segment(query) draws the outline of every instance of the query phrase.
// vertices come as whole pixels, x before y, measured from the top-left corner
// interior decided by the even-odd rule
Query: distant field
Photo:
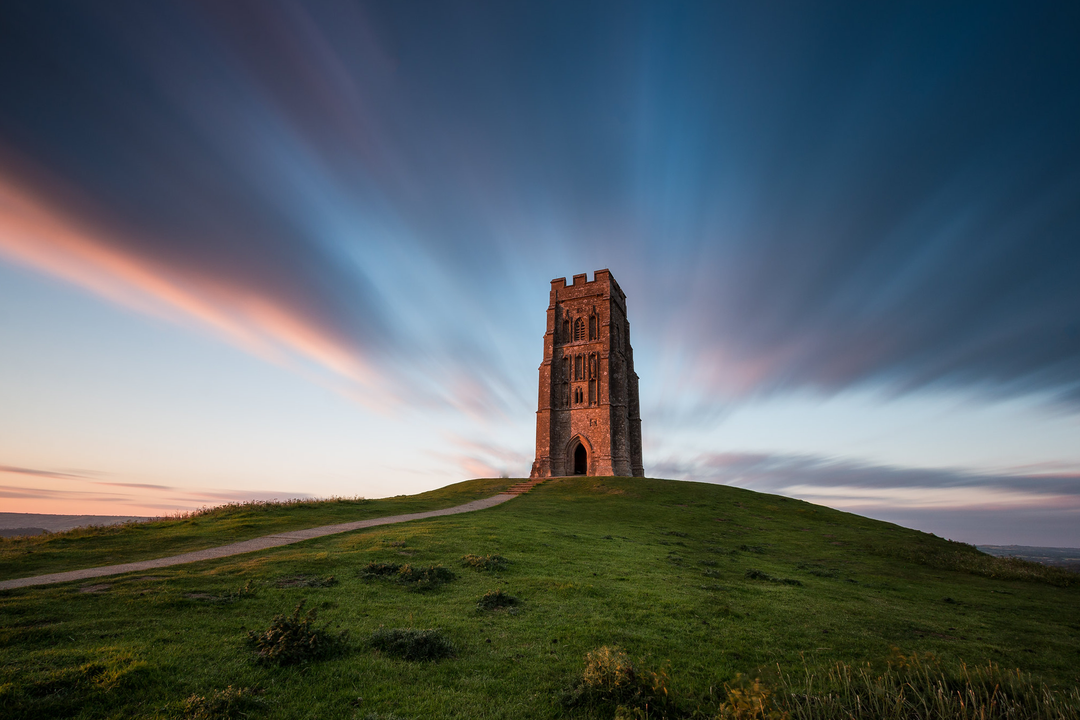
[[[931,703],[934,687],[969,689],[1024,696],[1025,717],[1080,717],[1080,575],[1015,560],[998,559],[933,536],[791,499],[722,486],[648,479],[572,478],[554,480],[491,510],[348,533],[258,553],[95,582],[0,591],[0,717],[524,718],[766,717],[733,713],[739,697],[756,698],[791,717],[888,717],[886,709],[844,714],[858,680],[871,689],[857,700],[865,709],[885,685]],[[0,578],[153,557],[298,527],[443,507],[490,495],[513,480],[476,480],[418,496],[392,499],[228,508],[187,519],[0,541]],[[267,632],[275,615],[291,613],[301,600],[319,613],[313,624],[280,622],[276,628],[325,629],[308,661],[284,666],[256,661],[256,651],[297,645],[249,645],[248,631]]]
[[[996,545],[981,545],[977,548],[986,553],[999,557],[1012,557],[1047,565],[1066,569],[1080,573],[1080,548],[1054,548],[1027,546],[1009,545],[1000,546]]]
[[[148,520],[151,518],[136,516],[65,515],[51,514],[0,512],[0,537],[8,537],[43,534],[45,532],[60,532],[86,526],[107,526]]]

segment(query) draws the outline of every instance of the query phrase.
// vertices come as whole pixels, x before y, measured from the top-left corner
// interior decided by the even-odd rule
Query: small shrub
[[[380,628],[373,633],[370,639],[370,645],[377,650],[410,661],[433,661],[454,656],[455,652],[453,644],[437,629],[420,630],[408,628]]]
[[[619,717],[630,718],[644,717],[659,718],[667,717],[665,710],[674,710],[673,698],[669,691],[669,678],[665,672],[639,671],[624,651],[616,647],[604,646],[585,655],[585,667],[581,675],[563,695],[563,704],[568,707],[608,707],[614,709]]]
[[[264,709],[266,703],[261,696],[261,691],[252,688],[228,686],[225,690],[215,690],[204,696],[194,694],[185,699],[182,707],[184,720],[231,720],[235,718],[249,717],[251,712]]]
[[[390,579],[414,591],[424,591],[434,589],[455,579],[456,575],[446,567],[439,565],[433,565],[425,567],[394,563],[379,563],[371,562],[361,572],[361,576],[367,579],[384,578]]]
[[[741,675],[737,675],[735,687],[725,684],[727,698],[719,707],[715,720],[785,720],[789,717],[788,713],[778,708],[772,698],[772,692],[757,679],[750,683],[745,682]]]
[[[456,576],[452,571],[440,565],[434,565],[426,567],[416,567],[409,565],[403,565],[396,576],[396,581],[414,591],[424,591],[434,589],[454,580]]]
[[[365,577],[379,577],[391,575],[396,575],[402,567],[400,563],[387,563],[371,562],[361,571],[361,575]]]
[[[606,694],[619,694],[626,689],[635,690],[638,681],[636,669],[627,655],[618,648],[604,646],[599,649],[588,653],[585,658],[585,668],[582,674],[582,682],[585,686]]]
[[[281,615],[275,616],[269,629],[262,633],[248,632],[248,643],[260,663],[284,666],[324,658],[344,648],[347,643],[347,630],[335,637],[323,630],[312,627],[317,615],[314,609],[302,614],[304,604],[303,600],[296,607],[291,616]]]
[[[496,610],[511,607],[519,603],[517,598],[500,590],[494,590],[486,593],[477,603],[477,609],[482,611]]]
[[[490,571],[503,570],[510,564],[507,558],[497,554],[486,556],[481,556],[470,554],[461,558],[461,562],[463,566],[483,571]]]

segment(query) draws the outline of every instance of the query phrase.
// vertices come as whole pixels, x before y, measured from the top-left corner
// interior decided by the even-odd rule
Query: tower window
[[[577,318],[574,322],[573,341],[581,341],[585,339],[584,332],[584,323],[581,318]]]

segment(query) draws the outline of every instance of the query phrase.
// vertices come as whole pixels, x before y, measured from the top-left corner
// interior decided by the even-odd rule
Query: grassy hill
[[[923,703],[926,712],[895,717],[972,716],[946,709],[950,692],[972,693],[964,706],[1013,707],[1013,717],[1080,717],[1080,576],[1016,560],[1002,559],[923,533],[782,497],[721,486],[648,479],[574,478],[549,481],[522,497],[485,511],[365,530],[237,557],[87,582],[0,592],[0,717],[530,718],[701,717],[867,717],[882,717],[904,703]],[[414,497],[235,507],[154,523],[0,541],[0,577],[9,578],[173,554],[284,530],[455,505],[499,491],[513,480],[474,480]],[[508,597],[518,600],[513,606],[481,610]]]

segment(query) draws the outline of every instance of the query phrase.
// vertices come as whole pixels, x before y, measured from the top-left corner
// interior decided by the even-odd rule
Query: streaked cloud
[[[690,8],[683,14],[647,5],[611,17],[602,4],[576,10],[577,24],[597,24],[597,42],[581,43],[559,21],[568,8],[432,8],[422,18],[391,7],[265,2],[225,7],[164,3],[63,7],[79,31],[28,5],[6,11],[21,32],[7,41],[7,100],[0,109],[0,246],[7,255],[138,309],[180,316],[264,358],[330,374],[327,383],[374,403],[434,403],[480,415],[520,408],[521,384],[484,329],[496,298],[519,302],[514,283],[542,284],[552,272],[527,272],[521,257],[565,273],[612,265],[631,293],[648,345],[663,341],[661,364],[683,369],[675,404],[706,387],[716,402],[803,387],[829,394],[869,383],[900,393],[940,386],[975,387],[994,395],[1049,391],[1065,402],[1080,398],[1080,279],[1076,252],[1080,107],[1069,101],[1080,64],[1066,17],[983,9],[972,17],[930,8],[914,14],[895,8],[843,15],[828,25],[809,9]],[[463,312],[445,312],[432,283]],[[531,340],[519,328],[503,326],[514,344]],[[537,309],[514,303],[504,322]],[[37,67],[32,83],[16,68]],[[998,73],[1020,61],[1025,72]]]
[[[29,468],[0,465],[0,472],[5,473],[43,477],[67,479],[70,478],[85,478],[85,475],[73,473]]]

